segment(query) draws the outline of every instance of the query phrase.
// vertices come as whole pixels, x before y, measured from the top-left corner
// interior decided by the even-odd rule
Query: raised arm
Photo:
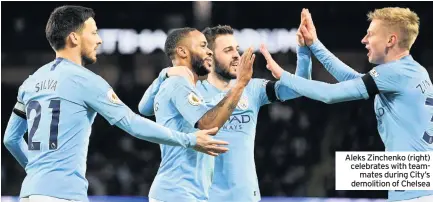
[[[115,123],[115,125],[131,135],[137,138],[151,142],[155,143],[162,144],[177,146],[181,146],[187,148],[193,148],[198,151],[214,156],[216,156],[220,153],[223,153],[229,150],[227,148],[216,146],[219,145],[226,145],[229,143],[222,141],[216,140],[212,140],[209,136],[216,134],[218,128],[212,128],[208,130],[204,130],[198,131],[194,134],[193,133],[187,134],[172,130],[158,124],[152,121],[138,115],[130,111],[128,115],[124,117],[119,121]]]
[[[303,18],[307,21],[300,27],[301,31],[306,43],[309,47],[312,52],[316,57],[323,65],[329,73],[339,81],[345,81],[357,78],[364,75],[357,72],[347,65],[340,60],[325,47],[318,39],[316,31],[311,15],[307,9],[303,9],[301,14]]]
[[[297,65],[295,75],[302,77],[302,78],[311,79],[312,67],[311,53],[308,47],[306,46],[304,37],[301,32],[301,27],[307,23],[306,16],[307,15],[301,14],[301,19],[299,27],[296,35],[297,43]],[[292,89],[286,86],[281,84],[281,81],[273,82],[275,81],[271,81],[267,83],[266,88],[267,99],[263,99],[262,104],[266,104],[274,101],[275,100],[283,101],[296,98],[302,96]],[[283,70],[273,59],[271,55],[264,44],[261,44],[260,50],[267,62],[266,68],[271,71],[273,75],[276,79],[280,79]]]
[[[215,127],[221,128],[229,118],[232,113],[236,107],[239,101],[244,89],[249,82],[252,76],[253,71],[252,68],[255,58],[252,48],[250,48],[246,51],[245,51],[241,58],[240,66],[238,67],[237,74],[237,81],[235,85],[217,105],[213,108],[208,111],[197,121],[196,126],[201,129],[207,129]]]
[[[295,75],[308,79],[312,79],[311,72],[312,74],[312,67],[311,52],[305,43],[305,39],[302,34],[301,29],[301,27],[305,25],[307,22],[306,16],[301,14],[301,21],[296,36],[298,45],[297,46],[297,66],[296,70]]]
[[[364,75],[360,73],[359,73],[347,65],[339,59],[333,54],[332,54],[318,39],[313,42],[311,46],[309,46],[311,50],[315,56],[332,76],[340,82],[350,80],[361,77]]]
[[[311,79],[312,64],[311,59],[311,53],[307,47],[302,44],[297,46],[297,66],[296,70],[295,75],[308,79]],[[274,82],[270,81],[266,86],[266,91],[270,100],[274,100],[271,98],[277,99],[283,101],[296,98],[302,96],[292,89],[286,86],[281,84],[281,81]],[[266,68],[270,70],[276,79],[280,79],[283,69],[275,62],[267,49],[265,45],[262,44],[260,50],[267,62]],[[276,91],[275,92],[275,96],[272,96],[273,92],[269,92],[272,90]],[[267,89],[271,87],[273,89]]]
[[[307,46],[299,46],[298,44],[297,49],[297,65],[296,69],[295,74],[296,75],[303,78],[308,79],[312,79],[312,67],[311,52]]]

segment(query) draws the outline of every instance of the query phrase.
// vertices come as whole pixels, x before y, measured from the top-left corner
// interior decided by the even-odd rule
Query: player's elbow
[[[143,107],[141,103],[139,103],[138,108],[139,113],[144,116],[147,116],[146,112]]]
[[[344,91],[345,90],[341,88],[341,86],[334,84],[328,84],[327,88],[320,92],[321,96],[320,102],[321,101],[327,104],[332,104],[336,103],[341,102],[342,94],[340,93]]]
[[[292,94],[288,96],[282,97],[276,100],[279,102],[286,102],[284,101],[295,99],[301,97],[302,95],[297,93],[293,93],[295,94]]]
[[[209,128],[208,124],[206,124],[199,120],[195,125],[195,128],[202,130],[206,129],[208,126]]]
[[[142,114],[144,116],[153,116],[154,114],[153,115],[153,110],[152,108],[147,106],[144,102],[141,101],[138,106],[138,110],[140,114]]]
[[[11,135],[5,135],[3,141],[3,145],[4,143],[5,147],[9,149],[9,148],[14,147],[12,146],[16,143],[15,142],[10,136]]]
[[[217,122],[208,122],[200,120],[195,124],[195,128],[197,128],[201,130],[205,130],[210,129],[217,127],[220,128],[218,124],[215,123]]]
[[[321,100],[321,101],[327,104],[332,104],[336,103],[336,99],[335,101],[332,97],[326,96]]]

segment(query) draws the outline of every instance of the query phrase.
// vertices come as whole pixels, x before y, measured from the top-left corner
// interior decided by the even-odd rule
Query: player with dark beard
[[[228,140],[230,152],[215,158],[215,167],[213,181],[209,193],[209,201],[260,201],[260,194],[254,160],[254,144],[258,113],[261,106],[277,101],[282,101],[295,98],[300,96],[294,91],[280,84],[280,82],[275,82],[262,79],[251,79],[244,91],[241,99],[229,120],[221,129],[217,134],[215,138],[224,140]],[[224,97],[227,92],[235,86],[239,79],[237,75],[239,70],[240,64],[239,46],[234,36],[233,29],[229,26],[217,26],[212,28],[206,28],[203,32],[209,44],[209,48],[213,51],[213,58],[214,64],[209,68],[210,72],[206,80],[197,82],[197,88],[208,104],[209,107],[213,106]],[[163,70],[158,78],[146,92],[139,105],[139,110],[141,114],[148,116],[153,114],[152,106],[154,102],[153,100],[157,92],[164,89],[160,86],[162,81],[166,78],[167,72],[169,76],[179,74],[179,69],[188,69],[181,67],[174,67]],[[305,78],[311,78],[311,53],[304,43],[299,31],[298,36],[299,45],[297,53],[298,59],[298,68],[295,74]],[[261,51],[268,61],[273,61],[268,51],[263,47]],[[268,65],[278,65],[274,62]]]
[[[200,77],[200,76],[204,76],[208,75],[209,71],[206,67],[205,64],[205,62],[209,62],[213,59],[209,58],[203,59],[198,56],[200,55],[192,54],[191,57],[191,64],[194,72]]]
[[[182,28],[173,30],[168,36],[165,45],[165,52],[175,66],[184,66],[189,73],[187,77],[179,76],[173,76],[162,82],[161,87],[154,98],[156,122],[169,128],[184,132],[188,131],[192,132],[204,128],[221,128],[231,115],[252,75],[252,65],[255,57],[251,48],[243,54],[237,73],[237,82],[218,103],[210,107],[204,103],[200,91],[195,87],[199,76],[206,76],[209,72],[206,66],[211,66],[213,52],[208,47],[207,41],[204,35],[194,28]],[[163,201],[192,202],[208,200],[208,191],[212,180],[215,160],[213,156],[202,154],[194,150],[177,146],[161,145],[162,160],[158,172],[152,184],[149,195],[150,201]],[[218,144],[213,146],[218,149]]]

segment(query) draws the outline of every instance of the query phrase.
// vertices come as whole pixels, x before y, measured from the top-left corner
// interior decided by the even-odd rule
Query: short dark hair
[[[215,46],[215,40],[219,35],[223,35],[227,34],[232,35],[234,34],[234,32],[231,26],[227,25],[219,25],[211,28],[207,26],[202,32],[205,36],[208,43],[208,47],[212,50],[214,50]]]
[[[179,42],[186,37],[189,33],[197,30],[198,29],[188,27],[184,27],[184,28],[173,29],[168,35],[166,39],[165,44],[164,50],[166,54],[170,59],[174,59],[174,56],[176,51],[175,50]]]
[[[93,9],[85,7],[80,6],[76,6],[66,5],[67,6],[62,6],[55,9],[51,14],[48,20],[45,31],[47,40],[48,40],[51,46],[55,50],[60,50],[64,48],[66,44],[66,37],[72,32],[76,32],[84,26],[84,22],[90,18],[94,18],[95,14]]]

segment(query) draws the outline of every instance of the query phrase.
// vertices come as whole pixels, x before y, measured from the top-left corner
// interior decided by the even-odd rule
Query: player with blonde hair
[[[371,22],[366,35],[361,41],[367,49],[369,63],[379,64],[366,74],[359,73],[345,64],[329,51],[324,46],[318,39],[311,15],[306,8],[302,13],[307,16],[307,22],[301,29],[305,42],[316,57],[324,66],[340,83],[331,84],[302,78],[285,71],[277,66],[268,69],[275,75],[281,76],[281,82],[304,96],[330,104],[334,103],[375,97],[374,109],[377,117],[379,133],[387,151],[400,152],[407,151],[418,152],[433,151],[433,86],[426,69],[413,59],[410,54],[410,50],[419,33],[419,18],[416,13],[407,8],[399,8],[395,7],[378,9],[368,14],[368,18]],[[433,202],[433,190],[404,190],[390,190],[388,195],[389,201]],[[414,182],[415,178],[408,180]]]

